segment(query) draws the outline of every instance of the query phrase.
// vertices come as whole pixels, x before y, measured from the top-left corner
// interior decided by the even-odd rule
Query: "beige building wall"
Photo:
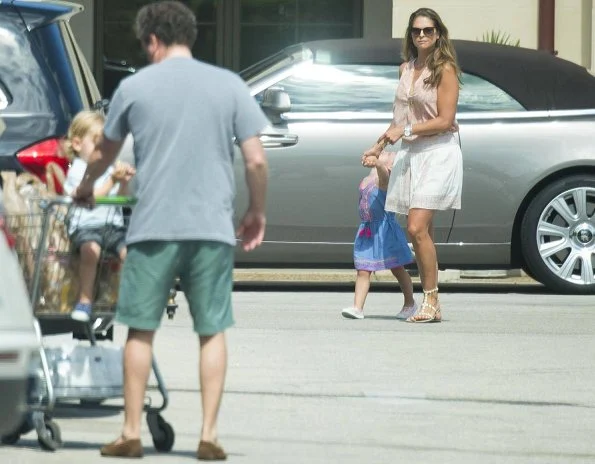
[[[425,0],[423,5],[434,9],[438,12],[449,29],[451,38],[471,40],[481,39],[484,33],[499,30],[510,35],[513,40],[519,39],[522,47],[535,49],[538,45],[538,26],[539,0]],[[556,0],[555,31],[554,41],[558,56],[584,66],[595,73],[595,0]],[[402,37],[407,25],[409,15],[420,6],[419,0],[393,0],[393,22],[392,33],[393,37]]]
[[[499,30],[504,33],[509,34],[513,40],[519,39],[522,47],[537,48],[537,30],[538,0],[424,0],[423,6],[434,9],[441,17],[449,31],[451,38],[469,40],[481,40],[483,34]],[[422,5],[419,0],[393,0],[393,37],[402,37],[406,29],[410,14]]]
[[[590,65],[591,72],[595,74],[595,1],[593,1],[591,11],[591,37],[590,41],[591,45],[591,67]]]
[[[593,0],[556,0],[556,13],[555,20],[556,24],[555,37],[555,49],[558,50],[558,56],[582,65],[588,68],[592,68],[592,44]]]

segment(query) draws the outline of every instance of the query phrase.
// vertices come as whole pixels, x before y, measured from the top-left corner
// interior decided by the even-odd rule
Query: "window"
[[[68,107],[68,114],[74,114],[85,107],[87,102],[85,91],[77,65],[73,62],[72,45],[67,36],[64,35],[64,29],[60,27],[59,23],[50,23],[50,24],[34,29],[31,34],[36,41],[41,53],[39,60],[46,60],[50,72],[55,76],[53,80],[58,87],[59,97],[66,100]]]
[[[524,107],[512,97],[504,91],[495,85],[485,80],[480,77],[469,74],[463,73],[462,78],[462,84],[459,95],[458,112],[496,112],[525,111]]]
[[[103,33],[103,49],[105,57],[111,60],[124,61],[133,66],[142,66],[146,64],[146,58],[139,42],[134,32],[134,23],[138,10],[143,6],[152,2],[150,0],[101,0],[100,8],[103,8],[104,20],[101,26]],[[193,50],[194,56],[204,61],[212,63],[216,63],[216,55],[217,11],[222,0],[182,0],[195,14],[197,19],[198,35]]]
[[[295,73],[277,83],[275,87],[283,89],[290,95],[293,113],[314,112],[391,112],[398,81],[398,70],[396,65],[330,65],[314,64],[297,68]],[[524,111],[523,107],[513,98],[501,89],[480,77],[463,73],[457,112],[485,112]],[[262,93],[255,96],[259,102],[262,97]]]
[[[196,14],[198,25],[198,36],[193,49],[194,56],[201,60],[239,71],[250,66],[290,45],[310,40],[362,37],[363,0],[181,0]],[[98,12],[96,25],[100,35],[102,58],[118,62],[125,61],[129,66],[138,67],[146,65],[146,58],[134,34],[133,25],[138,9],[156,0],[95,0],[95,6]]]
[[[305,41],[357,37],[361,36],[362,12],[362,0],[241,0],[240,23],[240,70],[245,68],[289,45]]]
[[[277,72],[281,70],[287,69],[294,65],[299,64],[312,59],[312,54],[310,50],[299,45],[286,48],[286,49],[262,60],[241,71],[240,75],[249,86],[260,81],[264,81],[270,77],[274,77]]]
[[[289,94],[293,112],[391,112],[397,83],[397,66],[389,65],[327,65],[313,64],[309,66],[300,66],[293,75],[277,83],[275,87],[281,88]],[[255,97],[260,100],[262,93]]]

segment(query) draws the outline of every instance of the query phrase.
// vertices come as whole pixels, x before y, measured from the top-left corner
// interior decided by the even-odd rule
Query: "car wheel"
[[[522,221],[521,230],[521,243],[523,255],[530,272],[539,281],[556,292],[588,294],[595,293],[595,279],[594,275],[595,259],[595,177],[587,175],[576,175],[557,180],[539,192],[531,202]]]
[[[537,280],[536,276],[535,276],[530,268],[529,268],[526,264],[522,266],[522,271],[529,277],[535,280]]]

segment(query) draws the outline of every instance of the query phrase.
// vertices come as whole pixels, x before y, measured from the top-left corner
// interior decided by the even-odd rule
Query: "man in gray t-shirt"
[[[178,276],[188,301],[200,343],[200,373],[203,410],[203,425],[198,451],[198,459],[224,459],[226,454],[217,442],[216,423],[227,363],[224,331],[233,324],[231,304],[233,257],[235,238],[232,221],[234,192],[233,149],[234,139],[239,143],[246,168],[246,179],[250,194],[249,207],[237,232],[247,252],[261,244],[264,235],[267,162],[258,136],[268,122],[243,81],[231,72],[192,59],[191,48],[196,38],[196,18],[186,6],[176,0],[147,4],[137,13],[136,32],[151,64],[122,82],[113,97],[101,141],[74,196],[80,204],[93,204],[93,183],[114,161],[127,135],[133,136],[138,201],[133,210],[127,235],[128,253],[122,273],[116,320],[130,327],[124,355],[125,377],[125,421],[120,438],[101,449],[104,456],[142,456],[140,430],[146,385],[151,368],[153,336],[159,325],[173,280]]]

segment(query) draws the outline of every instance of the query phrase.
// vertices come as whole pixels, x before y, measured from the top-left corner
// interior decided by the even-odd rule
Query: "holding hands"
[[[363,167],[372,167],[376,166],[378,158],[381,156],[386,145],[390,144],[392,145],[399,141],[405,134],[405,128],[399,126],[391,125],[378,139],[376,144],[372,147],[364,152],[361,160]],[[411,134],[407,134],[408,137]]]
[[[361,159],[361,162],[364,167],[375,167],[378,159],[381,155],[384,149],[388,143],[388,141],[382,137],[381,137],[377,143],[372,147],[364,152]]]

